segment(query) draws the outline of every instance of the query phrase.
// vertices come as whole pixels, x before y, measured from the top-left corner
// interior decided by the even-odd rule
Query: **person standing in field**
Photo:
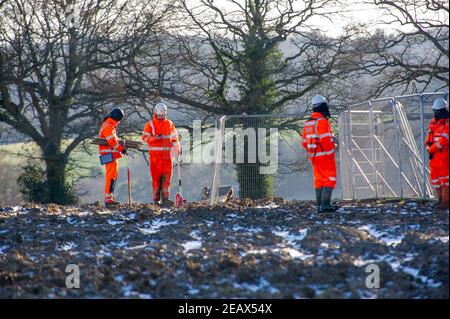
[[[429,154],[429,159],[431,184],[435,188],[438,195],[438,203],[434,206],[439,209],[449,209],[449,112],[447,109],[447,103],[444,98],[439,98],[434,101],[432,108],[435,116],[431,119],[429,126],[429,133],[426,142],[426,148]]]
[[[324,97],[320,95],[315,95],[312,100],[312,104],[313,112],[311,116],[304,125],[302,136],[302,145],[308,153],[310,162],[312,166],[314,177],[314,185],[316,196],[317,207],[319,213],[328,212],[334,212],[340,208],[331,204],[331,198],[333,190],[336,185],[336,172],[335,149],[335,139],[329,122],[330,114],[328,103]]]
[[[108,145],[99,145],[99,151],[101,164],[105,166],[105,172],[106,170],[105,178],[104,195],[105,205],[107,206],[119,204],[114,197],[114,191],[118,175],[118,159],[122,157],[122,154],[127,155],[127,150],[119,142],[116,131],[118,126],[124,115],[124,113],[119,107],[111,111],[108,116],[105,117],[99,132],[99,138],[106,139]]]
[[[147,143],[149,147],[150,165],[150,172],[152,180],[152,199],[155,204],[165,206],[172,206],[173,202],[169,200],[170,190],[170,186],[172,175],[172,157],[180,154],[180,145],[178,141],[178,136],[176,128],[172,121],[167,118],[167,106],[163,103],[157,103],[153,110],[153,118],[147,122],[144,128],[142,136],[142,140]]]

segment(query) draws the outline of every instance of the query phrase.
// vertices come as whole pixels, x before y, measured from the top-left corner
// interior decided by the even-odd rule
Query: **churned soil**
[[[27,204],[11,207],[0,207],[0,298],[448,298],[449,280],[449,211],[433,211],[429,203],[411,201],[359,201],[339,202],[343,206],[337,213],[317,214],[312,202],[300,201],[286,201],[277,197],[256,201],[235,199],[221,205],[209,206],[205,203],[188,203],[183,208],[162,209],[153,205],[123,205],[108,209],[99,205],[69,206]],[[67,276],[72,275],[67,265],[76,265],[80,272],[80,288],[66,288]],[[379,289],[374,280],[375,273],[379,273]]]

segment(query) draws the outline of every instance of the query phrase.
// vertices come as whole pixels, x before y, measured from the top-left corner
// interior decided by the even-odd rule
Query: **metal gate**
[[[428,124],[433,115],[431,107],[434,100],[439,97],[447,98],[445,93],[426,93],[373,100],[352,105],[339,115],[339,123],[340,165],[342,193],[344,199],[356,199],[376,197],[386,198],[390,197],[427,198],[434,198],[429,178],[428,158],[424,143],[427,132]]]

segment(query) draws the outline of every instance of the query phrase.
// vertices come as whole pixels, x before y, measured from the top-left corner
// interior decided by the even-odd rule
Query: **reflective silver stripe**
[[[435,179],[430,181],[433,183],[435,183],[439,182],[439,179]]]
[[[440,143],[438,142],[440,141],[436,141],[436,146],[440,149],[442,149],[442,147]]]
[[[153,125],[152,121],[150,121],[148,122],[152,129],[152,135],[155,135],[155,129]]]
[[[151,136],[152,135],[148,132],[143,132],[143,135],[147,136]]]
[[[334,153],[334,150],[330,150],[332,151],[324,152],[319,152],[315,154],[310,155],[310,157],[315,157],[320,156],[329,155]]]
[[[108,140],[114,138],[114,136],[112,135],[108,136],[104,138]]]
[[[160,135],[159,138],[162,139],[171,139],[171,135]]]
[[[320,139],[326,137],[330,137],[333,135],[330,133],[326,133],[319,135],[319,137]]]
[[[444,176],[446,177],[439,177],[439,179],[449,179],[449,176]]]
[[[440,135],[443,137],[447,139],[449,139],[449,136],[445,133],[444,132]]]
[[[307,148],[317,148],[317,145],[315,144],[309,144],[308,143]]]
[[[120,151],[112,150],[101,150],[100,153],[120,153]]]
[[[113,148],[113,149],[117,149],[120,145],[120,143],[117,143]]]
[[[307,139],[312,138],[317,138],[317,135],[315,134],[307,134],[306,137]]]
[[[155,150],[159,150],[157,151],[162,150],[160,151],[165,150],[171,150],[171,147],[149,147],[148,150],[150,151]]]
[[[336,181],[336,177],[329,177],[329,180],[334,181]]]

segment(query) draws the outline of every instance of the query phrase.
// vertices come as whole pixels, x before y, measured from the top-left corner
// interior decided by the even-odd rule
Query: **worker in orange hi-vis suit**
[[[314,182],[318,212],[333,212],[340,208],[331,204],[331,200],[332,192],[336,184],[336,175],[335,146],[335,139],[328,119],[330,115],[328,104],[326,100],[323,96],[317,95],[312,98],[313,113],[304,125],[302,136],[302,144],[308,153],[313,168]]]
[[[449,112],[447,109],[447,103],[443,98],[439,98],[434,101],[432,108],[435,116],[430,120],[429,131],[426,142],[426,147],[429,153],[430,165],[430,176],[432,185],[437,191],[439,200],[435,207],[441,209],[449,209]]]
[[[149,147],[150,165],[150,172],[152,180],[152,198],[155,205],[161,203],[162,206],[172,206],[173,202],[169,200],[170,192],[170,185],[172,174],[172,156],[178,156],[180,153],[180,145],[178,141],[178,136],[175,125],[167,117],[167,106],[163,103],[159,103],[154,107],[153,114],[153,118],[146,123],[142,136],[142,140],[147,143]]]
[[[122,154],[127,154],[127,151],[119,142],[116,131],[117,126],[124,116],[124,112],[120,109],[114,109],[105,118],[99,132],[99,138],[105,138],[108,144],[107,146],[99,145],[100,158],[102,165],[105,165],[106,174],[105,175],[105,186],[104,190],[105,206],[120,204],[114,198],[114,191],[118,175],[118,159],[122,157]]]

